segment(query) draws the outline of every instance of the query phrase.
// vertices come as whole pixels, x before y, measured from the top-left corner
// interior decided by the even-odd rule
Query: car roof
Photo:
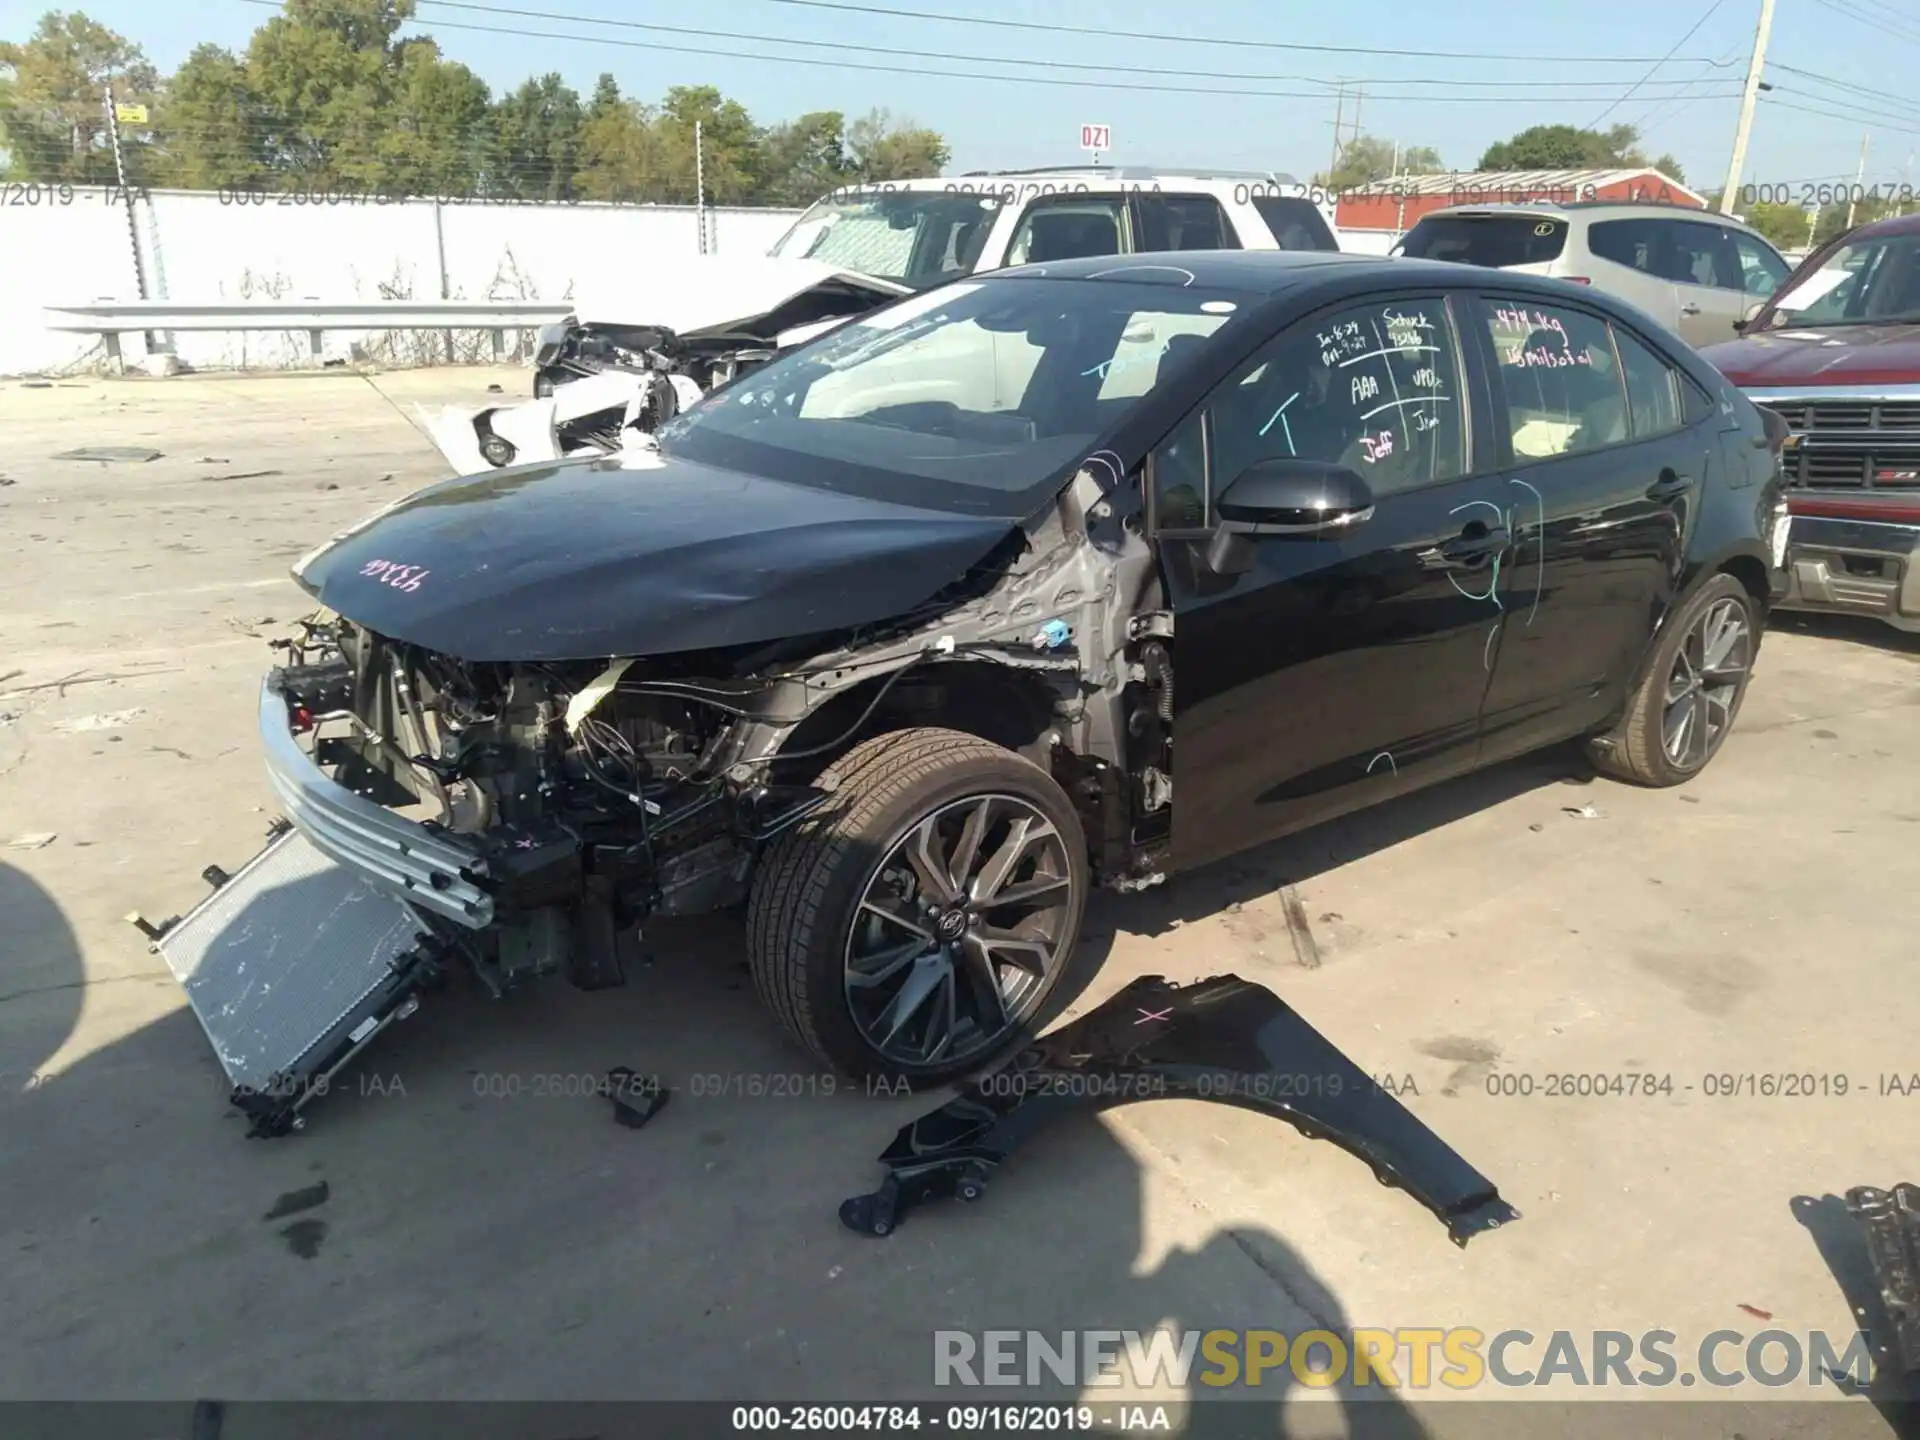
[[[1022,187],[1062,179],[1087,185],[1089,189],[1170,182],[1198,185],[1238,183],[1305,189],[1295,177],[1285,172],[1201,167],[1101,166],[1083,164],[1025,169],[968,171],[956,176],[928,177],[850,185],[849,190],[895,191],[980,189],[983,181]]]
[[[1198,250],[1080,258],[1015,267],[968,277],[972,281],[1013,281],[1040,278],[1194,286],[1268,296],[1311,289],[1365,290],[1369,279],[1394,288],[1431,285],[1452,289],[1481,287],[1508,290],[1517,286],[1546,296],[1565,295],[1567,282],[1452,262],[1323,251],[1239,250]]]
[[[1853,232],[1853,236],[1867,238],[1920,232],[1920,211],[1913,214],[1890,216],[1862,224]]]
[[[1427,212],[1421,219],[1491,214],[1583,218],[1590,220],[1639,217],[1655,214],[1682,219],[1696,219],[1746,230],[1752,229],[1739,217],[1697,207],[1656,201],[1607,201],[1555,202],[1541,201],[1459,205]]]

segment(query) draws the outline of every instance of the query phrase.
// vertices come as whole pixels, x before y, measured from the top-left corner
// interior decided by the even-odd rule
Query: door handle
[[[1701,307],[1693,303],[1688,303],[1682,306],[1679,313],[1686,316],[1698,316],[1701,312]]]
[[[1482,529],[1476,528],[1421,552],[1418,559],[1428,568],[1477,568],[1508,548],[1511,542],[1510,532],[1504,528]]]
[[[1655,501],[1666,501],[1678,498],[1692,489],[1694,483],[1691,476],[1679,474],[1671,469],[1663,469],[1658,478],[1645,492],[1646,498]]]

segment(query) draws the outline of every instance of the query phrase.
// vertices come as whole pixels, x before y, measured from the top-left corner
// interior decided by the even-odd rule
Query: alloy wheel
[[[1679,649],[1667,681],[1662,714],[1663,746],[1668,760],[1682,771],[1695,771],[1706,765],[1725,739],[1749,675],[1752,657],[1752,631],[1746,606],[1737,598],[1725,597],[1709,606],[1688,632]]]
[[[988,1053],[1017,1026],[1030,1018],[1064,960],[1080,899],[1064,837],[1036,804],[1019,796],[998,793],[973,796],[941,806],[906,828],[870,875],[856,909],[845,952],[844,979],[848,1007],[864,1041],[886,1061],[909,1068],[958,1065]]]

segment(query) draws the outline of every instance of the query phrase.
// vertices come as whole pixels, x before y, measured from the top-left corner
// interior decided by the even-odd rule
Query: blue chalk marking
[[[1281,421],[1291,447],[1290,427],[1283,420],[1284,411],[1299,397],[1300,392],[1296,392],[1279,406],[1267,422],[1261,428],[1257,434],[1264,437],[1276,421]]]

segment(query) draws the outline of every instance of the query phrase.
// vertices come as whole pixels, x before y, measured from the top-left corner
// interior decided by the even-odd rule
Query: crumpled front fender
[[[1381,1183],[1404,1189],[1441,1219],[1456,1244],[1520,1218],[1496,1187],[1274,993],[1232,974],[1181,987],[1155,975],[1137,980],[1095,1010],[1027,1046],[1007,1064],[970,1082],[954,1100],[903,1128],[880,1158],[890,1171],[879,1191],[844,1201],[840,1218],[851,1229],[873,1235],[889,1234],[907,1207],[948,1194],[969,1201],[980,1199],[991,1174],[1008,1153],[1063,1113],[1162,1097],[1210,1100],[1261,1111],[1288,1121],[1309,1137],[1328,1139],[1366,1163]]]

